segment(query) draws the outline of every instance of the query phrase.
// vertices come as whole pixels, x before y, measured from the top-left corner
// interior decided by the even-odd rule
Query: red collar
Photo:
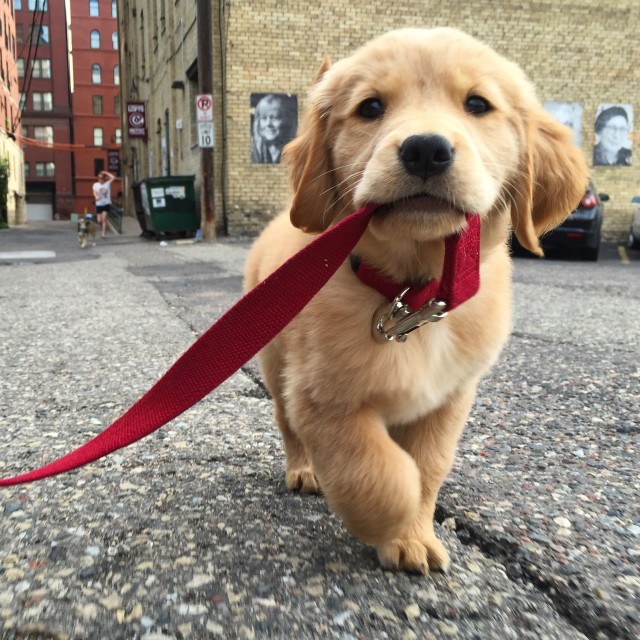
[[[362,282],[380,293],[391,302],[401,301],[408,313],[420,310],[434,301],[439,302],[438,311],[449,312],[475,295],[479,289],[480,281],[479,269],[480,235],[481,225],[479,216],[475,214],[466,214],[467,225],[460,233],[449,236],[445,239],[445,253],[443,270],[441,278],[432,280],[420,289],[393,280],[372,266],[352,260],[353,270]],[[407,289],[406,293],[401,295]]]

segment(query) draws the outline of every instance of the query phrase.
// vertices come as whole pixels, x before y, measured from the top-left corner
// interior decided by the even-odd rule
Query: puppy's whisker
[[[347,168],[360,166],[360,163],[351,163],[340,166],[332,168],[315,176],[312,181],[315,181],[321,178],[331,174],[341,169],[345,169]]]

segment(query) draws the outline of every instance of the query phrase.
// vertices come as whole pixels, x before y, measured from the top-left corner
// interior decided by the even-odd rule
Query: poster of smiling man
[[[602,104],[597,108],[594,126],[596,144],[593,151],[593,166],[631,166],[632,154],[632,143],[629,135],[633,129],[633,107],[628,104]]]
[[[255,93],[250,96],[251,104],[251,156],[253,164],[275,164],[280,163],[282,150],[285,144],[289,142],[296,134],[297,126],[297,96],[293,95],[277,93]]]
[[[545,101],[544,108],[559,122],[570,128],[573,132],[573,142],[577,147],[581,147],[582,141],[582,104],[575,102],[565,102]]]

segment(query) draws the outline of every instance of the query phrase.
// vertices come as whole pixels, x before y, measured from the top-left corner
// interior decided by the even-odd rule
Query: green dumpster
[[[196,211],[194,185],[195,175],[188,176],[167,176],[146,178],[139,183],[140,195],[146,229],[156,233],[182,233],[189,232],[194,233],[200,228],[200,220]]]

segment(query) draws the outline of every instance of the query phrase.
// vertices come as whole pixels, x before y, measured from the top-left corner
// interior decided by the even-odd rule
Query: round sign
[[[202,111],[206,111],[210,110],[212,106],[212,102],[210,98],[207,96],[200,96],[197,101],[197,105],[198,109]]]
[[[129,122],[131,126],[135,127],[139,127],[144,126],[145,120],[144,115],[139,113],[133,113],[129,115]]]

